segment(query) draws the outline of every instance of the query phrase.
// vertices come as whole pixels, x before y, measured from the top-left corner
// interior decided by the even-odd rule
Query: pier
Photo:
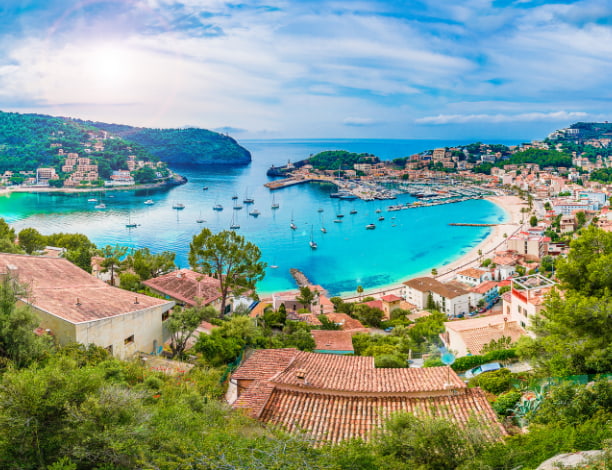
[[[290,271],[291,276],[292,276],[300,288],[301,287],[311,285],[311,283],[307,277],[299,270],[295,268],[291,268]]]

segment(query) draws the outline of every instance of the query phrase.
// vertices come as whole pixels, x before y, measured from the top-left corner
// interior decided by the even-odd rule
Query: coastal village
[[[517,374],[530,372],[531,364],[508,353],[522,337],[537,337],[532,327],[541,315],[550,294],[561,290],[554,263],[568,256],[571,242],[583,230],[595,228],[612,233],[612,214],[608,208],[612,184],[590,177],[594,172],[612,168],[612,156],[597,154],[593,159],[574,151],[570,167],[546,166],[534,163],[502,163],[517,153],[533,149],[560,152],[564,149],[554,138],[581,140],[580,130],[572,127],[553,132],[547,140],[509,148],[505,154],[486,144],[478,144],[478,161],[472,162],[466,147],[441,148],[406,157],[402,168],[386,162],[356,163],[352,169],[320,170],[309,164],[283,166],[282,177],[267,184],[271,191],[311,181],[334,182],[340,198],[391,199],[399,192],[415,192],[418,207],[484,197],[506,209],[508,221],[492,226],[491,235],[462,258],[446,266],[432,267],[431,272],[379,290],[358,286],[355,292],[342,298],[330,296],[325,287],[296,275],[297,289],[260,297],[250,289],[236,289],[224,297],[222,281],[211,273],[190,269],[170,269],[144,281],[137,292],[117,287],[104,256],[91,257],[91,275],[64,257],[65,249],[48,246],[31,254],[0,253],[0,275],[28,286],[18,301],[31,307],[39,321],[36,333],[60,344],[93,344],[124,360],[137,359],[145,366],[172,376],[184,375],[202,358],[203,345],[217,341],[226,319],[242,318],[254,325],[265,324],[272,337],[288,327],[305,334],[304,342],[264,348],[241,342],[232,361],[219,362],[226,367],[225,400],[235,409],[267,425],[305,436],[316,447],[358,438],[369,442],[393,414],[402,411],[419,416],[444,417],[463,429],[475,419],[497,441],[518,430],[504,416],[526,417],[542,397],[528,390],[501,414],[494,395],[469,381],[481,373],[475,369],[493,364],[492,373],[503,369]],[[89,186],[100,181],[97,165],[86,155],[68,152],[57,146],[62,168],[40,167],[34,172],[4,172],[1,184],[10,185],[17,173],[24,177],[19,186],[45,188],[61,177],[65,188]],[[132,186],[137,169],[150,168],[159,180],[166,176],[164,163],[140,160],[129,154],[124,169],[114,170],[103,186]],[[183,330],[184,350],[176,356],[177,331],[168,325],[181,309],[199,309],[210,306],[223,318],[209,318]],[[594,149],[608,149],[612,141],[612,132],[580,142]],[[433,334],[409,336],[424,325],[437,325]],[[105,141],[93,135],[88,147],[102,149]],[[494,164],[487,173],[473,171],[484,164]],[[390,205],[387,211],[402,210],[411,206]],[[475,367],[456,368],[461,359]]]

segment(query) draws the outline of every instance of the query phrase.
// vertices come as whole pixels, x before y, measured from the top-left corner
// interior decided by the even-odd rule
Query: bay
[[[116,191],[104,193],[15,193],[0,198],[0,215],[17,229],[33,226],[42,233],[77,232],[86,234],[98,246],[120,244],[135,248],[148,247],[154,252],[169,250],[177,253],[177,265],[188,268],[187,257],[191,238],[205,226],[215,232],[229,228],[232,221],[240,225],[238,232],[260,247],[263,259],[269,266],[258,290],[262,293],[291,289],[296,286],[289,272],[290,267],[299,269],[314,283],[322,285],[333,295],[354,292],[359,284],[366,289],[385,286],[450,262],[471,249],[489,234],[490,229],[482,227],[450,227],[448,223],[495,223],[505,221],[506,215],[502,209],[485,200],[474,200],[456,204],[391,212],[385,210],[389,204],[402,204],[414,200],[409,195],[400,195],[396,201],[344,201],[328,198],[335,187],[329,184],[305,184],[274,191],[274,197],[280,208],[272,210],[272,193],[262,185],[271,179],[264,174],[271,164],[279,165],[305,158],[319,151],[338,149],[375,154],[383,159],[390,159],[437,147],[465,144],[470,142],[430,140],[281,140],[240,142],[253,153],[253,163],[244,167],[211,166],[196,168],[174,168],[188,178],[188,183],[168,191]],[[237,195],[241,210],[232,210],[232,195]],[[104,203],[107,209],[95,209],[92,197]],[[246,205],[241,201],[248,196],[255,200],[254,205]],[[312,237],[319,246],[315,251],[308,245]],[[255,208],[262,213],[257,218],[247,213]],[[185,204],[185,210],[176,210],[171,207],[177,203]],[[333,223],[339,213],[345,214],[342,223]],[[371,223],[377,224],[376,230],[366,230],[365,226]],[[223,211],[213,211],[214,204],[223,204]],[[139,224],[136,228],[126,228],[128,222]],[[296,231],[289,228],[292,219],[297,226]],[[144,205],[147,199],[154,200],[154,205]],[[385,215],[385,221],[377,221],[379,215]],[[323,225],[328,233],[320,232]]]

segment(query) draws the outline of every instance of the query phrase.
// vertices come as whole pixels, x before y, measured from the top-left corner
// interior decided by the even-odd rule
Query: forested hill
[[[155,156],[171,165],[230,164],[248,164],[251,160],[251,155],[249,151],[241,146],[231,137],[204,129],[195,128],[177,129],[158,129],[134,127],[123,125],[85,121],[84,123],[106,131],[129,141],[139,144]]]
[[[50,166],[59,170],[67,153],[73,152],[83,156],[88,155],[100,168],[102,177],[113,169],[122,169],[128,154],[136,155],[139,160],[162,161],[173,165],[226,164],[242,165],[250,162],[251,158],[250,153],[231,138],[217,133],[201,129],[147,129],[38,114],[9,113],[0,111],[0,172],[11,171],[33,170],[42,166]],[[104,141],[104,150],[96,151],[92,146],[95,141]],[[58,152],[58,148],[62,148],[63,156]]]

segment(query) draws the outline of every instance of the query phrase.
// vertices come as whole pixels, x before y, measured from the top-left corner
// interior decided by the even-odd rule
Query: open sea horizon
[[[367,289],[386,286],[451,262],[467,252],[487,237],[491,229],[486,227],[453,227],[449,223],[501,223],[508,218],[501,208],[487,200],[472,200],[460,203],[392,212],[385,211],[388,205],[410,202],[415,199],[405,194],[392,201],[344,201],[328,197],[336,188],[331,184],[309,183],[271,192],[262,185],[272,179],[265,175],[269,167],[303,159],[322,150],[343,150],[372,153],[385,161],[438,147],[469,144],[474,141],[440,140],[356,139],[285,139],[281,140],[246,140],[238,142],[253,153],[250,165],[235,167],[210,165],[197,168],[173,167],[175,171],[187,177],[189,183],[167,190],[131,190],[100,193],[12,193],[0,198],[0,215],[18,231],[30,226],[45,234],[58,232],[83,233],[99,246],[120,244],[134,248],[148,247],[154,252],[175,251],[177,265],[182,268],[188,267],[187,258],[190,240],[205,226],[215,232],[229,228],[232,222],[240,225],[238,233],[261,248],[262,258],[268,265],[265,278],[257,287],[262,294],[296,288],[289,271],[292,267],[299,269],[314,283],[322,285],[332,295],[351,294],[360,285]],[[233,210],[232,195],[238,195],[242,210]],[[107,209],[95,209],[92,197],[104,203]],[[247,196],[255,200],[254,205],[245,205],[242,201]],[[338,213],[345,214],[342,223],[333,223]],[[261,213],[257,218],[248,214],[254,207]],[[515,145],[522,140],[491,142]],[[172,209],[174,203],[185,204],[184,210]],[[319,248],[314,250],[308,245],[312,237]],[[223,211],[213,211],[214,204],[223,204]],[[376,230],[365,230],[368,223],[376,223]],[[280,208],[272,210],[273,195]],[[139,224],[136,228],[126,228],[128,222]],[[296,231],[289,228],[292,219],[297,226]],[[152,199],[156,204],[144,205],[146,199]],[[379,215],[384,215],[385,221],[377,221]],[[320,232],[323,225],[328,233]]]

